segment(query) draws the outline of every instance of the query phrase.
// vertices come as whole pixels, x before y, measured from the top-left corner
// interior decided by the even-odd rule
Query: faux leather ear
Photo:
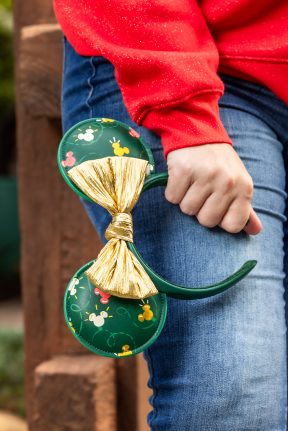
[[[119,358],[135,355],[147,349],[159,336],[165,323],[167,311],[167,299],[165,294],[158,294],[142,300],[126,299],[106,294],[93,285],[84,273],[95,261],[91,261],[78,270],[69,282],[64,299],[64,313],[66,322],[72,333],[80,343],[93,352],[103,356]]]
[[[179,299],[198,299],[214,295],[227,290],[248,274],[256,266],[257,260],[246,261],[240,269],[225,279],[213,285],[196,288],[176,285],[164,279],[147,265],[139,253],[133,241],[131,217],[131,205],[122,207],[117,198],[117,209],[113,208],[105,196],[109,206],[104,206],[115,218],[108,229],[109,237],[108,246],[110,241],[116,246],[122,241],[138,266],[142,264],[145,274],[141,273],[143,289],[136,294],[121,295],[111,288],[112,283],[107,283],[106,274],[111,274],[111,269],[107,264],[115,254],[112,247],[105,255],[103,250],[99,253],[97,262],[93,260],[81,268],[72,278],[67,288],[64,300],[64,310],[66,322],[74,335],[83,345],[95,353],[105,356],[118,358],[137,354],[148,348],[158,337],[164,327],[167,311],[167,295]],[[133,186],[138,174],[138,165],[144,165],[141,176],[142,181],[138,189],[144,192],[153,187],[166,185],[168,178],[168,172],[155,173],[152,153],[136,132],[126,125],[115,120],[103,118],[95,118],[78,123],[65,134],[60,144],[58,154],[58,165],[67,184],[79,195],[89,200],[88,193],[99,204],[99,195],[104,196],[99,185],[100,171],[96,175],[97,183],[94,179],[95,167],[99,161],[102,169],[107,158],[109,159],[109,167],[117,165],[120,170],[112,172],[111,176],[116,182],[111,189],[112,180],[109,184],[109,196],[120,194],[129,196],[125,187],[130,185],[128,180],[118,180],[123,174],[129,172],[128,165],[137,165],[137,175],[127,174]],[[117,283],[122,286],[123,278],[122,270],[125,264],[129,271],[128,284],[130,286],[131,265],[127,265],[127,254],[119,253],[113,263],[113,275],[117,274]],[[146,287],[147,276],[156,289],[152,291],[151,296],[141,294]],[[87,168],[82,172],[83,162],[88,162],[89,167],[94,160],[93,174]],[[98,183],[96,189],[91,192],[91,187],[83,187],[83,180],[86,185],[88,177],[93,187]],[[87,271],[93,265],[94,269],[93,274],[94,285]],[[76,175],[69,170],[81,164],[76,170]],[[81,170],[81,182],[74,180],[80,175]],[[120,177],[114,173],[120,171]],[[117,182],[117,194],[114,186]],[[105,181],[100,181],[102,187]],[[133,157],[134,161],[126,158]],[[102,274],[99,278],[99,270]]]
[[[92,200],[87,196],[72,182],[67,173],[70,169],[85,161],[98,159],[110,156],[127,157],[132,157],[146,160],[149,162],[147,174],[154,171],[154,161],[152,153],[148,145],[143,141],[138,132],[127,125],[114,119],[102,118],[92,118],[81,122],[75,125],[66,132],[59,145],[58,152],[58,164],[61,174],[68,185],[79,195],[88,200]]]

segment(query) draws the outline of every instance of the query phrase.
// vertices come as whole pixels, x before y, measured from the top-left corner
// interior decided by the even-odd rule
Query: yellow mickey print
[[[130,152],[129,148],[125,146],[123,147],[121,147],[121,143],[120,140],[116,140],[116,139],[117,138],[113,137],[113,141],[109,141],[114,149],[114,153],[116,156],[120,156],[120,157],[124,155],[125,154],[129,154]]]
[[[151,309],[149,304],[146,304],[142,306],[143,314],[140,314],[138,315],[138,319],[140,322],[144,322],[144,320],[152,320],[152,319],[154,315]]]
[[[114,122],[115,120],[107,118],[103,118],[100,120],[104,123]]]
[[[132,350],[131,352],[130,347],[127,343],[126,345],[123,345],[122,348],[122,353],[118,353],[118,356],[126,356],[132,354]]]

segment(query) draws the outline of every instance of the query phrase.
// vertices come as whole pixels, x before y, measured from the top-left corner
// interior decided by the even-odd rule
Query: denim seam
[[[151,371],[150,369],[151,384],[153,389],[153,399],[152,397],[151,402],[153,409],[153,414],[151,418],[151,421],[156,419],[156,418],[158,414],[158,410],[155,404],[155,400],[158,396],[158,389],[156,389],[155,384],[155,370],[151,353],[150,352],[148,348],[146,351],[147,356],[149,356],[150,360]]]
[[[87,81],[87,82],[89,89],[88,95],[85,103],[89,110],[89,118],[92,118],[93,116],[93,109],[91,105],[90,104],[90,100],[92,96],[94,89],[94,87],[92,83],[92,79],[94,78],[96,74],[96,70],[95,66],[93,62],[93,57],[90,57],[89,61],[92,71],[91,75],[90,76]]]
[[[62,41],[62,48],[63,52],[62,63],[62,67],[61,86],[60,104],[61,108],[61,118],[63,118],[64,114],[63,116],[64,97],[63,98],[64,93],[63,88],[64,90],[64,79],[66,71],[67,63],[66,43],[67,41],[65,36],[63,34]],[[63,136],[64,134],[64,125],[62,120],[61,122],[61,127]]]
[[[283,429],[287,430],[287,426],[288,418],[287,419],[288,412],[287,399],[288,395],[287,394],[288,394],[287,387],[287,380],[286,378],[286,399],[285,414],[285,426],[284,424],[285,428]],[[287,369],[287,361],[286,363],[286,371]],[[287,329],[287,325],[286,323],[286,327]]]

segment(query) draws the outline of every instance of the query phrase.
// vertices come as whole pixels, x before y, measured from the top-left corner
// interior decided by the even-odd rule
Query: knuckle
[[[177,204],[178,202],[177,196],[172,192],[171,193],[170,189],[166,188],[165,191],[165,197],[170,203]]]
[[[227,174],[223,181],[224,185],[225,192],[230,191],[236,186],[236,178],[231,174]]]
[[[253,184],[252,178],[251,177],[245,182],[244,189],[245,197],[249,199],[251,199],[253,196],[254,185]]]
[[[223,229],[230,233],[238,233],[242,230],[243,226],[239,225],[239,223],[235,223],[234,221],[230,220],[226,221],[224,221],[221,225]]]
[[[210,228],[214,227],[218,224],[216,222],[212,220],[205,214],[198,213],[200,214],[197,215],[197,219],[199,223],[205,227]]]
[[[190,168],[189,165],[185,159],[184,160],[180,159],[182,160],[175,160],[171,161],[168,165],[168,169],[169,175],[176,177],[182,176],[183,175],[188,174]]]
[[[182,203],[182,201],[179,206],[180,206],[181,211],[185,214],[189,215],[193,215],[193,210],[186,202]]]
[[[254,184],[251,176],[247,173],[247,175],[241,177],[239,182],[239,186],[240,196],[246,200],[251,200],[253,196],[254,186]]]
[[[217,168],[214,166],[207,166],[205,170],[205,174],[208,180],[211,181],[215,179],[219,172]]]
[[[178,174],[179,176],[186,175],[190,175],[191,171],[191,167],[190,166],[187,162],[188,161],[182,161],[180,167],[179,165]]]
[[[236,225],[230,224],[232,225],[227,225],[229,226],[225,229],[230,233],[239,233],[242,229],[242,225],[241,227]]]

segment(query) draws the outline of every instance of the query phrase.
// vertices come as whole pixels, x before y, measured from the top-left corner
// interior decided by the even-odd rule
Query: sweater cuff
[[[165,160],[169,152],[182,148],[214,143],[225,143],[233,145],[232,141],[222,123],[219,114],[218,98],[222,95],[217,92],[205,92],[192,97],[192,98],[178,104],[175,102],[174,106],[169,106],[158,108],[154,108],[148,112],[141,120],[141,125],[148,128],[161,137]]]

